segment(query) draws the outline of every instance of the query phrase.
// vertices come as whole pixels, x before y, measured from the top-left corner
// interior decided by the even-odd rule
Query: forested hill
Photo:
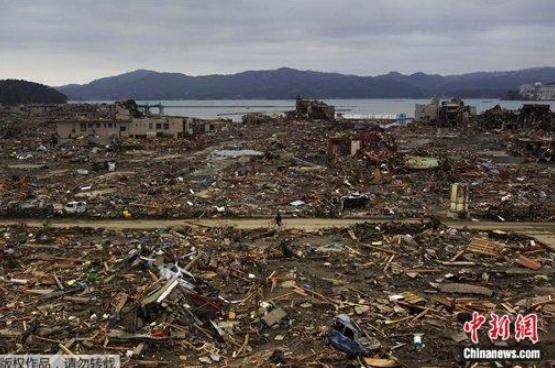
[[[51,87],[42,84],[21,80],[8,79],[4,80],[0,80],[0,105],[11,105],[35,103],[64,103],[67,101],[67,97],[62,93]]]

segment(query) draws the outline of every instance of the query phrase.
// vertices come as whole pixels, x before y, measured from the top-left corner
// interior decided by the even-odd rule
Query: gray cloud
[[[22,78],[55,85],[75,82],[82,83],[100,77],[142,68],[191,74],[229,73],[255,69],[270,69],[282,66],[367,75],[385,73],[393,70],[407,73],[420,72],[448,74],[482,70],[508,70],[534,66],[553,65],[555,58],[555,26],[553,22],[555,2],[551,0],[469,0],[463,1],[441,0],[334,0],[233,0],[152,0],[87,1],[73,0],[0,0],[0,78]]]

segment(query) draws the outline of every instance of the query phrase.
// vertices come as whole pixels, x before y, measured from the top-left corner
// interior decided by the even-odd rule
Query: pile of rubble
[[[275,117],[260,113],[251,113],[242,116],[242,123],[244,124],[251,125],[268,124],[272,124],[276,122],[276,118]]]
[[[555,130],[555,114],[550,109],[550,105],[540,104],[525,104],[518,110],[512,110],[504,109],[499,105],[485,111],[479,116],[479,124],[488,129],[521,130],[542,130],[547,132]]]
[[[491,109],[487,110],[480,115],[480,125],[487,129],[500,129],[509,133],[506,138],[508,150],[514,155],[524,157],[536,161],[551,162],[553,155],[553,133],[555,130],[555,113],[550,111],[550,105],[538,104],[525,104],[517,111],[503,109],[498,105]]]
[[[517,119],[517,114],[515,111],[504,109],[498,104],[496,106],[483,112],[480,115],[478,119],[478,123],[482,126],[487,129],[509,129],[514,126]]]
[[[457,230],[432,223],[415,224],[368,224],[309,232],[269,228],[253,230],[187,227],[150,231],[0,227],[0,353],[115,353],[132,366],[196,366],[203,364],[238,366],[304,366],[311,365],[341,367],[359,358],[369,366],[450,366],[457,359],[457,348],[472,344],[463,327],[474,311],[511,316],[536,313],[540,341],[534,346],[542,348],[547,357],[553,353],[552,339],[554,326],[553,274],[555,252],[537,241],[508,233]],[[486,327],[478,331],[481,343],[487,341]],[[495,340],[495,347],[516,342]],[[531,345],[528,340],[518,345]]]
[[[322,101],[314,100],[306,100],[299,96],[297,96],[296,99],[295,110],[287,113],[286,116],[288,120],[303,119],[310,120],[314,120],[335,121],[335,106],[326,104]]]
[[[555,131],[555,113],[551,112],[550,105],[542,104],[525,104],[519,111],[517,127],[521,129],[540,129],[546,131]]]

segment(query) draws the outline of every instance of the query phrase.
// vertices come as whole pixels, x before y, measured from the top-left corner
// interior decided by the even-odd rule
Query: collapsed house
[[[546,104],[524,104],[520,110],[518,118],[517,127],[521,129],[540,129],[548,131],[554,130],[555,126],[555,114],[552,113],[550,109],[550,105]]]
[[[550,105],[544,104],[525,104],[518,110],[512,110],[504,109],[497,105],[490,109],[485,111],[479,116],[478,121],[481,126],[489,128],[496,128],[512,130],[525,129],[552,131],[555,129],[555,116],[550,109]]]
[[[370,132],[354,136],[347,136],[333,137],[328,139],[327,152],[328,161],[333,161],[338,157],[344,156],[345,157],[349,156],[351,157],[357,155],[360,151],[370,162],[380,162],[391,156],[395,151],[395,145],[393,141],[389,140],[380,132],[376,131]]]
[[[476,107],[467,105],[464,104],[463,100],[459,97],[455,97],[448,101],[442,101],[438,98],[434,97],[429,104],[415,104],[415,121],[433,123],[439,126],[454,126],[467,124],[472,117],[476,115]]]
[[[506,138],[508,149],[513,155],[525,157],[537,161],[549,162],[553,159],[554,143],[554,138],[544,133],[555,131],[555,114],[551,112],[550,105],[544,104],[525,104],[518,110],[511,110],[503,109],[498,105],[490,109],[483,112],[478,119],[479,124],[483,127],[508,130],[520,133]],[[526,130],[525,136],[521,133]]]
[[[517,113],[512,110],[504,109],[498,104],[492,108],[487,110],[480,114],[477,120],[478,124],[483,127],[491,129],[498,128],[504,129],[512,127],[515,123],[517,119]]]
[[[335,121],[335,106],[327,104],[321,101],[315,100],[306,100],[299,96],[297,96],[296,99],[295,110],[287,114],[287,118],[292,118],[312,120],[318,120]]]

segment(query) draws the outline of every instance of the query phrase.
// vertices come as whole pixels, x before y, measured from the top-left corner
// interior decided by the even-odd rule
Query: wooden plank
[[[489,296],[493,295],[493,290],[482,286],[469,284],[457,283],[445,283],[438,286],[439,291],[449,293],[475,294]]]
[[[498,242],[490,240],[483,238],[473,238],[466,249],[468,251],[474,253],[488,256],[493,257],[499,257],[501,252],[503,248]]]

